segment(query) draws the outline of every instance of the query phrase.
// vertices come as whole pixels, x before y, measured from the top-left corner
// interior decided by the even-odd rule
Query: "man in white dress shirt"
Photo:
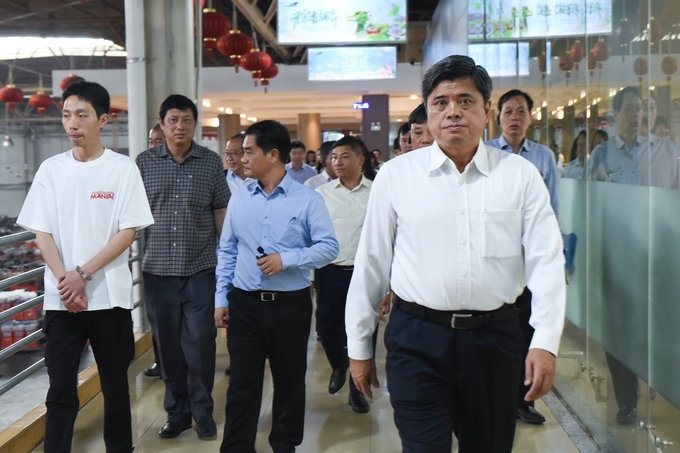
[[[228,140],[223,157],[228,167],[226,174],[226,181],[232,194],[253,180],[254,179],[246,177],[244,168],[241,160],[244,153],[242,149],[244,134],[238,134],[233,136]]]
[[[308,187],[314,190],[323,185],[337,178],[332,165],[332,156],[331,152],[335,141],[326,141],[321,146],[319,150],[319,158],[324,164],[323,170],[317,175],[305,181],[304,186]]]
[[[322,196],[328,209],[340,246],[340,253],[332,263],[315,271],[315,280],[317,292],[316,331],[333,371],[329,383],[329,393],[334,394],[341,390],[346,380],[349,363],[346,350],[347,344],[344,318],[346,298],[354,267],[354,260],[365,216],[368,199],[372,182],[362,175],[362,168],[365,159],[364,154],[365,146],[360,139],[352,136],[346,136],[335,142],[332,154],[333,167],[339,178],[316,189]],[[351,380],[348,401],[354,412],[363,413],[370,411],[370,406],[363,395]]]
[[[492,83],[486,71],[466,56],[449,56],[431,67],[424,76],[421,89],[428,116],[428,126],[436,141],[431,146],[411,152],[384,165],[372,187],[347,301],[346,320],[351,373],[360,392],[372,399],[371,386],[378,387],[370,340],[378,321],[377,307],[390,286],[397,296],[385,333],[387,353],[386,377],[396,424],[402,441],[403,452],[451,452],[452,433],[458,437],[459,452],[508,453],[512,448],[517,407],[516,392],[521,379],[531,387],[525,398],[533,401],[548,392],[554,380],[555,362],[564,321],[565,301],[564,259],[560,232],[547,189],[534,165],[517,155],[485,146],[481,139],[490,112]],[[513,302],[526,284],[533,292],[531,324],[535,331],[526,363],[522,363],[523,339]]]

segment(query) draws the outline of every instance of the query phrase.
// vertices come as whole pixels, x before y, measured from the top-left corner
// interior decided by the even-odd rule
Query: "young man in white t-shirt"
[[[99,84],[83,81],[71,85],[64,91],[62,123],[74,148],[44,161],[37,172],[17,222],[21,226],[36,233],[38,246],[47,265],[45,273],[44,323],[43,327],[46,337],[45,361],[50,381],[46,402],[47,410],[44,449],[45,453],[70,452],[74,424],[79,408],[77,385],[78,366],[83,348],[89,339],[96,359],[105,403],[104,438],[107,453],[132,452],[132,432],[127,370],[134,356],[134,340],[131,315],[133,304],[131,296],[132,280],[128,264],[128,249],[133,242],[136,230],[154,223],[140,174],[133,160],[102,147],[99,131],[107,124],[110,101],[108,92]]]

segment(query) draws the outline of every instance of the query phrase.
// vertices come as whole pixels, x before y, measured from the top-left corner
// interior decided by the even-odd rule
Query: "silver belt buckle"
[[[458,314],[454,313],[451,317],[451,327],[455,329],[459,329],[464,327],[460,326],[457,326],[457,320],[461,318],[468,318],[472,317],[472,314]]]
[[[261,292],[261,301],[275,301],[276,297],[276,293],[274,292]],[[266,296],[270,296],[270,298],[268,297]]]

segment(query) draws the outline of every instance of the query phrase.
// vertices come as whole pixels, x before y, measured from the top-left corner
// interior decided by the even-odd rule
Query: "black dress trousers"
[[[224,436],[220,449],[220,453],[256,453],[254,449],[263,388],[265,361],[269,360],[274,389],[272,415],[272,428],[268,439],[273,451],[291,451],[302,442],[304,429],[305,395],[305,378],[307,362],[307,345],[311,326],[312,306],[311,296],[308,290],[305,295],[274,301],[263,301],[237,288],[228,294],[229,316],[227,335],[231,371],[227,397]]]

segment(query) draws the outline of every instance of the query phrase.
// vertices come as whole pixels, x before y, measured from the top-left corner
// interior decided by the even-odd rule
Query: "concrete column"
[[[320,114],[316,113],[311,114],[298,114],[297,129],[297,133],[298,139],[304,143],[308,150],[317,150],[320,148],[322,141],[322,133],[320,121]],[[385,127],[390,127],[387,123]]]
[[[227,141],[233,136],[239,134],[242,130],[240,122],[241,118],[238,114],[219,114],[218,117],[219,122],[218,129],[218,147],[220,154],[225,150]]]
[[[128,101],[129,155],[133,160],[143,151],[148,148],[148,130],[151,128],[147,125],[146,70],[144,24],[144,3],[137,0],[125,0],[126,41],[127,59],[127,73]]]
[[[194,30],[192,0],[148,0],[143,2],[144,6],[145,41],[147,65],[147,123],[146,128],[147,132],[157,122],[158,112],[162,101],[171,94],[182,94],[193,100],[196,94],[195,73]]]
[[[379,149],[383,157],[389,155],[390,144],[389,141],[389,96],[384,94],[379,95],[366,95],[362,96],[362,103],[368,103],[368,108],[362,111],[362,139],[368,150]]]

